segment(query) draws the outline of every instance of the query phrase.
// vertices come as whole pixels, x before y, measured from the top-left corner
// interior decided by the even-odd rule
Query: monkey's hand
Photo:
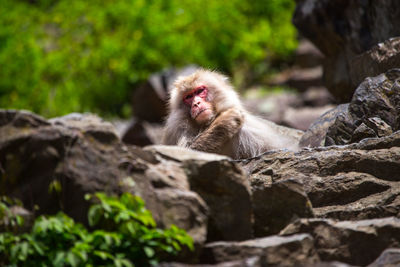
[[[244,117],[243,112],[235,108],[231,108],[221,113],[211,124],[211,125],[196,138],[190,147],[191,148],[197,150],[216,153],[220,151],[225,143],[232,139],[235,134],[239,131],[242,126],[244,121]]]

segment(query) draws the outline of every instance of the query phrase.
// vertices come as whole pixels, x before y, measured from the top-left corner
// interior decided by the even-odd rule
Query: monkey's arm
[[[196,138],[190,146],[190,148],[201,151],[209,152],[214,153],[219,153],[225,143],[231,139],[238,132],[242,126],[244,121],[244,117],[243,113],[235,108],[231,108],[223,112],[213,121],[209,127]]]

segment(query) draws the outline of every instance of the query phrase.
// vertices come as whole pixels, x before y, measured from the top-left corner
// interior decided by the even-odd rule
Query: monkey
[[[287,149],[295,151],[298,149],[298,143],[303,133],[302,131],[288,128],[260,118],[247,111],[243,106],[237,93],[229,81],[228,77],[218,72],[205,69],[200,69],[190,75],[178,77],[173,84],[169,97],[168,106],[169,113],[166,119],[164,130],[163,145],[176,145],[201,151],[225,155],[235,159],[242,159],[255,157],[267,151],[275,149]]]

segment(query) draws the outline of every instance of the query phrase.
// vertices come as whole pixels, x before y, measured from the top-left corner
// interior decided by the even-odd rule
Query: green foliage
[[[150,212],[145,208],[143,200],[136,196],[126,193],[119,198],[107,196],[101,193],[96,193],[95,197],[99,200],[98,204],[92,205],[88,214],[89,223],[95,230],[90,231],[80,224],[61,212],[54,216],[41,216],[36,219],[31,232],[16,236],[9,232],[0,234],[0,263],[5,263],[14,266],[147,266],[156,264],[162,255],[176,255],[185,245],[193,250],[193,242],[191,238],[185,231],[174,226],[164,230],[156,228]],[[87,196],[88,199],[94,196]]]
[[[62,115],[74,111],[89,111],[109,114],[128,115],[122,114],[129,104],[129,96],[131,89],[147,78],[149,74],[170,66],[180,66],[190,63],[195,63],[205,67],[221,70],[233,74],[238,66],[244,66],[247,71],[265,71],[268,67],[267,60],[273,58],[286,59],[296,46],[296,32],[291,23],[291,17],[294,6],[294,0],[245,1],[241,0],[222,1],[212,0],[118,0],[114,1],[24,0],[2,0],[0,7],[0,106],[8,108],[26,108],[46,116]]]

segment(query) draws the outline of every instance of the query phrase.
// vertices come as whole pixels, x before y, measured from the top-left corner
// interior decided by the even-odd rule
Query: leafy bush
[[[200,0],[183,1],[177,0],[161,0],[155,1],[141,0],[93,1],[44,0],[3,0],[0,9],[0,107],[30,109],[45,116],[61,115],[74,111],[89,111],[110,114],[127,115],[129,104],[129,94],[134,87],[147,78],[149,74],[170,66],[180,66],[190,63],[221,70],[231,74],[242,69],[251,72],[264,72],[268,67],[268,59],[274,58],[283,59],[287,58],[296,46],[296,32],[291,23],[291,16],[294,5],[294,0],[247,1],[239,0],[224,1]]]
[[[14,235],[10,232],[0,233],[0,262],[15,266],[146,266],[156,264],[162,255],[177,254],[185,245],[193,250],[193,243],[191,237],[186,234],[184,230],[172,225],[169,229],[162,230],[155,227],[155,223],[149,211],[145,208],[143,200],[136,196],[126,193],[119,198],[107,196],[101,192],[94,195],[99,200],[99,204],[92,205],[88,214],[89,224],[97,229],[91,231],[61,212],[54,216],[41,216],[36,219],[30,233]]]

